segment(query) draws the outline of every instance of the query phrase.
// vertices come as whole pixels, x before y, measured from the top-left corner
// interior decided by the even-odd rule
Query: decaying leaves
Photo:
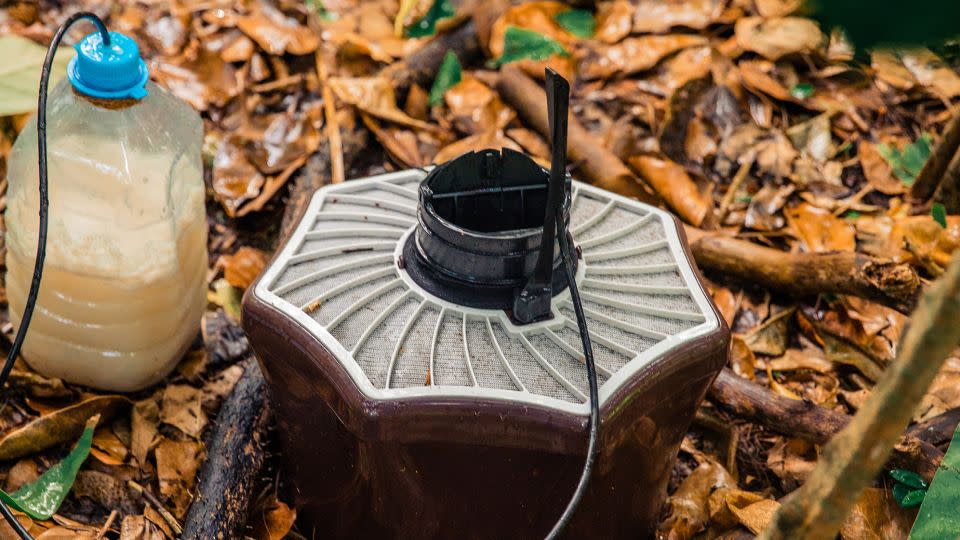
[[[161,494],[172,504],[172,512],[179,518],[183,517],[193,497],[192,490],[195,484],[197,472],[202,458],[202,445],[195,441],[173,441],[165,439],[155,449],[157,472]]]

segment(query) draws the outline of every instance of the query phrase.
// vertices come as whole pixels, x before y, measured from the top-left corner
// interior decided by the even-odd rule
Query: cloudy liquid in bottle
[[[48,110],[49,234],[41,290],[22,353],[28,364],[42,374],[106,390],[133,391],[153,384],[168,374],[197,335],[199,320],[206,305],[207,235],[201,162],[202,124],[195,111],[154,85],[148,84],[149,95],[133,105],[112,110],[78,96],[65,80],[51,95]],[[37,242],[38,208],[35,122],[31,122],[16,140],[8,171],[6,284],[12,323],[18,327],[30,285]]]

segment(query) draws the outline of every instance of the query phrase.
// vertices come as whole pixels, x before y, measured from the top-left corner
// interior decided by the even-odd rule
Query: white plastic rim
[[[415,169],[324,187],[315,194],[290,239],[264,273],[252,294],[299,324],[336,358],[367,398],[380,400],[422,397],[479,398],[520,402],[585,416],[589,414],[583,369],[583,380],[570,376],[570,357],[583,362],[579,341],[560,338],[558,333],[576,329],[568,290],[554,297],[552,319],[522,326],[514,325],[503,311],[464,307],[436,297],[418,285],[398,264],[404,242],[416,229],[417,188],[427,171]],[[687,260],[674,219],[664,211],[577,181],[573,183],[571,234],[584,253],[576,274],[594,346],[624,357],[620,366],[599,364],[601,405],[632,376],[668,352],[718,329],[721,324]],[[412,327],[427,310],[438,313],[430,342],[415,345],[429,351],[423,384],[393,387],[396,366]],[[461,321],[466,377],[458,384],[437,383],[438,335],[448,316]],[[382,338],[382,325],[403,306],[412,313],[399,328],[397,341],[380,357],[386,365],[385,380],[376,385],[357,357],[372,339]],[[482,352],[468,343],[467,327],[487,329],[494,356],[513,383],[514,390],[482,385],[474,368]],[[544,371],[557,382],[552,393],[525,382],[518,374],[532,369]],[[340,295],[353,295],[329,320],[319,320],[314,311]],[[652,344],[647,347],[625,344],[594,329],[599,326]],[[341,323],[363,315],[365,322],[353,321],[352,343],[344,344],[331,331],[343,334]],[[322,260],[363,253],[362,265],[349,261],[312,268]],[[568,356],[567,365],[532,344],[548,342]],[[513,346],[522,345],[522,355],[506,354],[497,333],[509,335]],[[664,308],[663,298],[681,299],[693,309]],[[643,276],[668,276],[670,284],[644,284]],[[311,294],[306,294],[318,281],[339,278]],[[657,256],[654,263],[634,264],[648,254]],[[382,284],[373,290],[360,295],[359,288]],[[284,275],[294,267],[299,274],[293,280]],[[372,305],[390,291],[390,301]],[[659,330],[636,321],[656,321]],[[310,297],[308,301],[297,301],[297,295]],[[317,230],[320,222],[333,225]],[[644,231],[643,241],[632,238]]]

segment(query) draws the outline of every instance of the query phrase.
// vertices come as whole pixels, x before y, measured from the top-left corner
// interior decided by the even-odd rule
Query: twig
[[[328,83],[328,70],[320,46],[315,54],[316,67],[322,90],[322,95],[324,103],[325,129],[329,143],[331,174],[331,180],[334,184],[343,182],[345,178],[343,146],[333,93]]]
[[[109,515],[105,523],[99,530],[95,537],[95,540],[101,539],[109,530],[115,520],[119,514],[118,510],[113,509]]]
[[[148,503],[158,512],[174,533],[178,536],[182,534],[183,529],[178,521],[164,506],[159,499],[143,486],[133,480],[128,480],[127,485],[139,494],[143,496]]]
[[[960,112],[954,110],[952,116],[945,126],[942,135],[912,186],[911,191],[912,197],[921,201],[929,199],[936,190],[950,161],[960,146]]]
[[[657,199],[617,156],[605,148],[579,122],[571,112],[568,124],[568,153],[572,162],[579,163],[579,170],[584,179],[600,187],[622,195],[631,196],[651,204],[657,204]],[[544,137],[549,137],[549,128],[544,89],[514,65],[502,66],[496,86],[497,90],[503,99],[515,109],[526,124],[532,127]]]
[[[740,186],[746,178],[750,170],[754,163],[755,157],[751,156],[748,160],[741,165],[731,182],[727,191],[724,195],[717,213],[718,217],[718,223],[722,223],[726,216]]]
[[[691,249],[698,264],[703,268],[732,276],[743,282],[760,285],[773,290],[800,297],[807,297],[822,293],[848,294],[874,301],[907,314],[912,310],[921,291],[921,283],[916,271],[908,265],[880,259],[852,252],[806,253],[788,253],[742,240],[718,235],[708,235],[696,229],[687,228],[687,234],[691,239]]]
[[[831,538],[836,535],[844,519],[868,483],[874,479],[911,418],[916,405],[923,396],[945,360],[960,341],[960,257],[956,256],[943,277],[935,282],[924,295],[912,317],[911,325],[901,342],[897,360],[891,364],[871,395],[846,427],[826,445],[817,466],[808,479],[778,510],[771,523],[759,536],[762,540]]]

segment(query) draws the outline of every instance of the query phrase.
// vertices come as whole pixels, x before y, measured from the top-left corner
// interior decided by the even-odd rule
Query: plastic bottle
[[[36,312],[22,352],[26,362],[41,374],[105,390],[134,391],[153,384],[168,374],[195,338],[206,300],[207,234],[201,154],[203,126],[197,112],[148,80],[147,68],[133,39],[111,32],[111,45],[104,48],[100,35],[94,32],[80,42],[65,79],[48,96],[47,134],[50,211],[46,261]],[[37,127],[35,118],[19,133],[8,162],[6,286],[14,326],[18,325],[29,286],[38,237]]]

